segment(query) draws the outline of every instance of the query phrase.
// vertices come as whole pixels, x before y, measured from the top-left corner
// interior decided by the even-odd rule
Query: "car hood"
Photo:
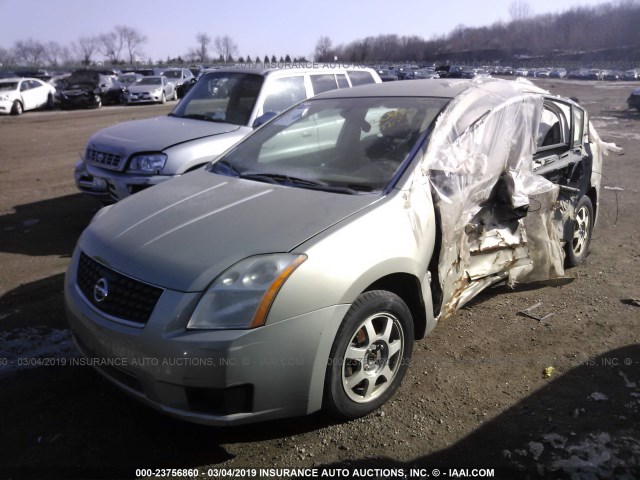
[[[79,248],[94,259],[122,273],[151,284],[178,291],[203,291],[223,271],[244,258],[255,255],[290,251],[329,227],[382,198],[379,194],[349,195],[276,185],[214,174],[200,170],[172,180],[132,196],[98,213],[79,241]]]
[[[19,96],[19,91],[17,90],[0,90],[0,96],[10,96],[10,98],[18,98]]]
[[[123,122],[99,131],[89,139],[88,148],[122,154],[127,157],[134,153],[145,152],[157,152],[183,142],[205,137],[228,133],[238,130],[240,126],[223,123],[214,123],[201,120],[187,119],[167,116]]]

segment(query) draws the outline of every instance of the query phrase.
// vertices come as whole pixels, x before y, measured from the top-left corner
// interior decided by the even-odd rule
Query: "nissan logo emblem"
[[[93,297],[96,302],[103,302],[107,297],[109,293],[109,289],[108,282],[106,278],[100,278],[96,283],[93,290]]]

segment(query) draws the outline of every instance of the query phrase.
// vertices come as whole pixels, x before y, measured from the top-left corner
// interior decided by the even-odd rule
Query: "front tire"
[[[17,116],[22,114],[23,112],[23,108],[22,104],[19,100],[15,100],[17,101],[14,101],[11,112],[12,114]]]
[[[163,104],[167,103],[166,102],[166,96],[164,92],[162,92],[160,103]]]
[[[580,200],[575,208],[574,223],[574,229],[572,238],[567,241],[565,245],[565,250],[566,256],[565,263],[567,267],[574,267],[582,264],[587,256],[591,240],[594,221],[593,205],[589,197],[585,195]]]
[[[381,406],[393,395],[403,379],[411,357],[414,339],[413,319],[408,308],[402,299],[393,293],[381,290],[364,292],[355,301],[347,313],[337,333],[331,351],[325,382],[325,408],[334,415],[343,419],[352,419],[367,415]]]

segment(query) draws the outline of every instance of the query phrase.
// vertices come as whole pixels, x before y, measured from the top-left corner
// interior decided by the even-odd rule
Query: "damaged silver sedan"
[[[324,408],[344,418],[360,417],[376,409],[393,395],[409,366],[414,340],[422,338],[484,288],[502,280],[512,284],[564,276],[564,267],[578,265],[585,259],[598,213],[603,153],[615,146],[603,143],[589,123],[586,111],[571,100],[555,97],[527,82],[483,78],[476,80],[433,80],[379,84],[329,92],[295,106],[233,147],[206,168],[162,184],[100,211],[80,238],[65,280],[66,303],[76,344],[101,373],[130,394],[156,408],[189,421],[223,425],[307,414]]]

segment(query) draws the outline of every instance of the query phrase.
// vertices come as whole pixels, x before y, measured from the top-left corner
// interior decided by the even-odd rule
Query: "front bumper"
[[[65,278],[65,297],[69,322],[78,348],[100,373],[131,395],[159,410],[188,421],[211,425],[231,425],[307,414],[321,409],[325,371],[332,344],[339,326],[349,306],[345,305],[333,306],[251,330],[186,330],[185,326],[201,294],[165,290],[146,325],[142,327],[129,326],[110,319],[88,303],[76,285],[76,274],[79,254],[77,250]]]
[[[103,201],[118,201],[140,191],[174,177],[170,175],[136,175],[123,172],[112,171],[96,167],[88,164],[81,160],[76,163],[74,170],[74,176],[76,185],[79,190],[86,194],[97,198]]]
[[[155,94],[148,92],[144,92],[140,93],[131,93],[125,94],[126,103],[140,103],[161,102],[162,98],[162,92]]]
[[[59,95],[57,98],[61,108],[80,108],[95,107],[101,103],[101,99],[100,95],[93,93],[82,93],[84,94],[72,95]]]
[[[13,101],[9,100],[0,100],[0,114],[10,114],[13,107]]]

